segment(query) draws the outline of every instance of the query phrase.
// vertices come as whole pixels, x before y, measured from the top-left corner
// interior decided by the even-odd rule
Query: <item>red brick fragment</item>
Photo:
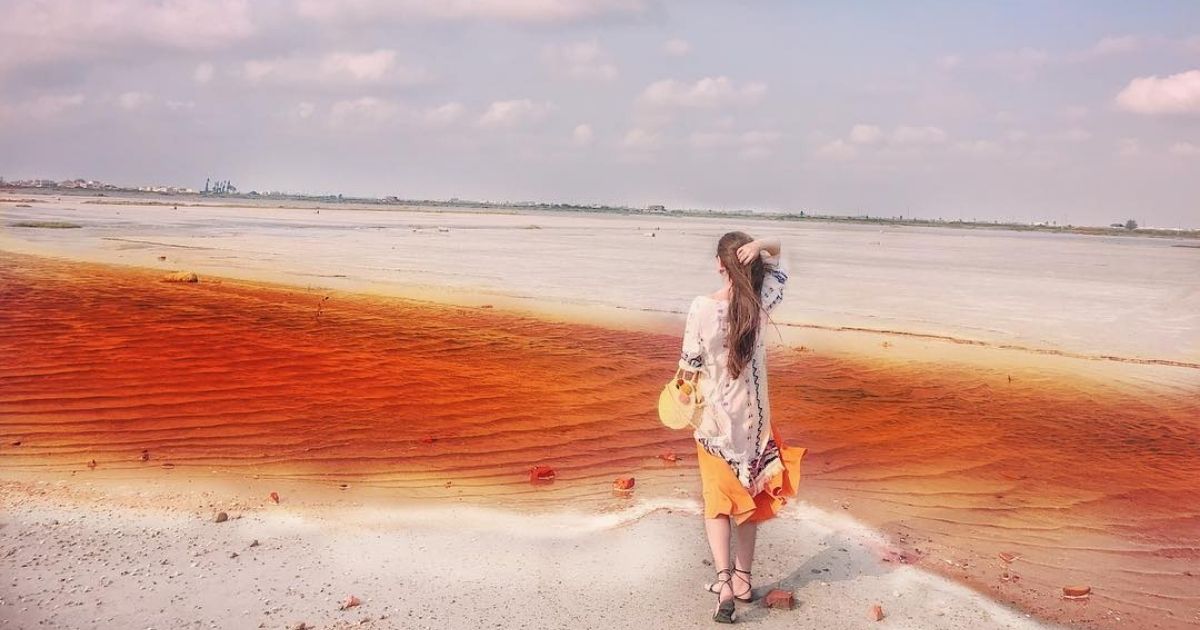
[[[794,608],[794,595],[792,591],[780,589],[774,589],[767,593],[763,600],[764,605],[769,608],[773,608],[790,610]]]
[[[529,477],[531,482],[545,482],[554,480],[556,476],[556,472],[552,467],[541,465],[535,465],[530,468]]]
[[[1063,587],[1063,597],[1070,599],[1078,599],[1087,598],[1091,592],[1091,587],[1086,585],[1074,585]]]
[[[623,491],[627,491],[632,490],[635,484],[635,479],[632,477],[619,477],[613,481],[613,486],[614,490]]]

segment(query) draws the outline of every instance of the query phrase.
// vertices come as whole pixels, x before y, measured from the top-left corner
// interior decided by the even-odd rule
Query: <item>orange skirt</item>
[[[796,496],[799,479],[800,462],[807,449],[785,446],[776,430],[772,426],[772,436],[779,448],[783,467],[782,471],[770,479],[766,487],[755,496],[751,496],[725,461],[709,453],[697,442],[697,454],[703,490],[705,518],[732,517],[738,525],[745,522],[761,522],[775,517],[779,509],[787,503],[787,498]]]

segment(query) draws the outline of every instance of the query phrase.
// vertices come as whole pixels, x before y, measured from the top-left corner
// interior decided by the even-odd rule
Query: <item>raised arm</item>
[[[756,257],[764,255],[771,257],[778,257],[781,251],[781,243],[779,239],[775,237],[767,237],[769,238],[758,239],[744,245],[738,249],[737,254],[739,260],[744,264],[748,264],[753,261]]]
[[[763,309],[769,314],[780,304],[783,298],[784,288],[788,280],[787,264],[781,255],[781,244],[779,239],[774,237],[755,240],[741,247],[737,253],[739,259],[744,264],[748,264],[756,258],[761,257],[764,264],[765,270],[760,298]]]

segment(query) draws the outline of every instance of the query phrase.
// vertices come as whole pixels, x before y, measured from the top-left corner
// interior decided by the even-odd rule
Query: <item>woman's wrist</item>
[[[775,256],[779,254],[781,248],[779,238],[773,238],[756,239],[754,242],[760,253],[760,255]]]

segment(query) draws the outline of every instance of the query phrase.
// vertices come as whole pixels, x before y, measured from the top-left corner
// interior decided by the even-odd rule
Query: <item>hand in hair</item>
[[[769,239],[760,239],[752,241],[738,248],[736,254],[739,261],[743,264],[749,265],[761,256],[764,251],[771,255],[778,255],[780,248],[778,239],[771,238]]]
[[[752,263],[753,261],[761,256],[761,247],[757,241],[752,241],[740,247],[736,250],[736,256],[741,263],[747,265]]]

